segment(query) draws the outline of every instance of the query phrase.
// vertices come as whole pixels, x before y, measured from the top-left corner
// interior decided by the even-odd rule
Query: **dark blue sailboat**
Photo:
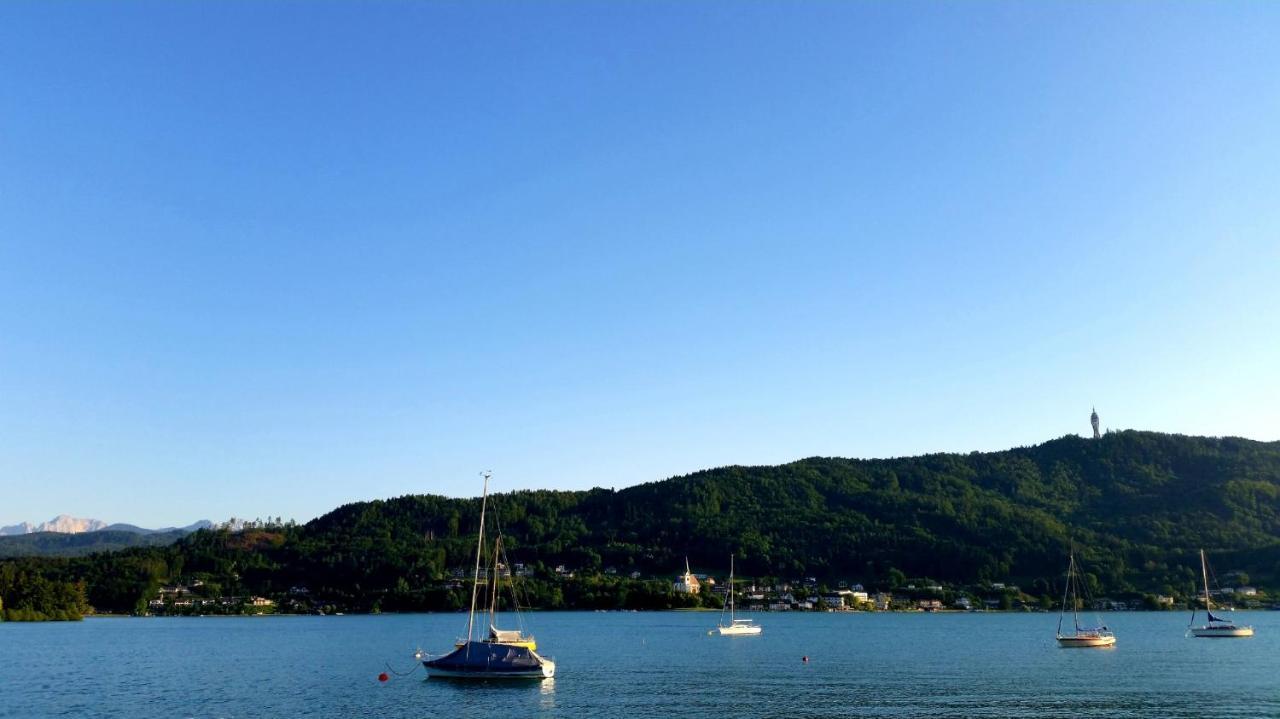
[[[501,544],[501,535],[495,544],[492,589],[488,615],[489,633],[482,639],[475,639],[475,615],[480,583],[480,569],[484,540],[484,531],[489,473],[485,473],[475,571],[466,638],[457,642],[453,651],[437,658],[427,658],[422,661],[430,677],[469,679],[547,679],[554,676],[556,666],[554,661],[538,654],[535,638],[519,630],[501,630],[496,627],[497,591],[500,569],[498,561]]]
[[[555,665],[551,660],[542,657],[529,647],[486,640],[482,641],[468,641],[449,654],[439,658],[424,661],[429,676],[453,678],[530,678],[539,679],[550,678],[554,675]]]

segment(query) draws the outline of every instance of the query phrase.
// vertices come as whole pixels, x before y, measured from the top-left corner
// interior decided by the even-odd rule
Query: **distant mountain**
[[[185,533],[193,532],[202,529],[208,529],[213,528],[214,525],[212,521],[208,520],[200,520],[192,524],[176,529]],[[156,530],[162,532],[169,531],[171,530]]]
[[[201,520],[184,527],[169,527],[158,529],[148,529],[125,523],[117,523],[104,527],[105,530],[110,531],[128,532],[147,535],[152,534],[164,534],[176,532],[187,534],[202,529],[212,528],[215,525],[209,520]]]
[[[208,520],[200,520],[184,527],[169,527],[158,529],[148,529],[125,523],[109,524],[101,520],[76,518],[68,515],[60,515],[49,521],[39,524],[33,524],[26,522],[0,528],[0,537],[25,535],[36,533],[51,533],[76,534],[106,530],[139,534],[164,534],[178,532],[185,534],[201,529],[213,528],[213,523]]]
[[[21,535],[0,537],[0,558],[39,556],[48,557],[69,557],[89,555],[98,552],[107,552],[136,547],[153,547],[170,545],[191,532],[177,528],[163,532],[147,530],[140,532],[103,529],[94,531],[76,533],[38,532]]]
[[[108,524],[100,520],[76,518],[61,514],[52,520],[36,525],[25,522],[0,529],[0,558],[36,556],[70,557],[137,547],[167,546],[195,531],[212,528],[214,524],[208,520],[201,520],[184,527],[170,527],[159,529],[148,529],[125,523]]]
[[[0,536],[9,536],[27,534],[38,532],[52,532],[73,534],[100,530],[108,527],[107,523],[96,519],[84,519],[72,517],[64,514],[58,516],[47,522],[35,525],[25,522],[16,525],[0,528]]]

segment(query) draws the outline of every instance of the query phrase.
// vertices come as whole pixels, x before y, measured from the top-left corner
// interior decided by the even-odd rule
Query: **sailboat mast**
[[[1204,550],[1202,548],[1200,552],[1202,563],[1202,576],[1204,588],[1204,594],[1207,614],[1210,610],[1210,594],[1207,582],[1207,563]]]
[[[1079,627],[1077,607],[1076,608],[1077,601],[1073,601],[1072,604],[1074,627],[1078,635],[1080,627]],[[1074,577],[1074,557],[1073,553],[1070,560],[1069,575],[1069,579]],[[1078,586],[1075,593],[1075,600],[1079,598]]]
[[[467,642],[471,642],[473,634],[474,616],[478,591],[481,556],[483,545],[485,512],[487,505],[487,484],[491,475],[490,471],[483,473],[484,480],[482,498],[482,507],[480,517],[480,525],[473,582],[473,588],[469,613]]]
[[[1060,613],[1057,631],[1057,634],[1060,638],[1061,632],[1062,620],[1064,616],[1071,585],[1071,563],[1069,563],[1068,575],[1064,584],[1064,596]]]
[[[734,584],[733,580],[734,574],[734,557],[731,553],[731,570],[729,580],[728,592],[729,596],[729,604],[731,616],[731,623],[733,622],[735,617],[734,610],[734,600],[733,596],[734,592]]]

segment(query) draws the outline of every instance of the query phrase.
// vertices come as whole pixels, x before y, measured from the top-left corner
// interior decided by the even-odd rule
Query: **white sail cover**
[[[522,636],[520,631],[516,630],[501,630],[491,626],[490,636],[493,641],[500,643],[513,643],[522,641]]]

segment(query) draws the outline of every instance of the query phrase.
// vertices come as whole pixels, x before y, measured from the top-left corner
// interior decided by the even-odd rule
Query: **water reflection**
[[[540,693],[541,697],[540,704],[541,708],[545,710],[550,710],[555,709],[556,705],[555,698],[555,678],[547,678],[540,681]]]

